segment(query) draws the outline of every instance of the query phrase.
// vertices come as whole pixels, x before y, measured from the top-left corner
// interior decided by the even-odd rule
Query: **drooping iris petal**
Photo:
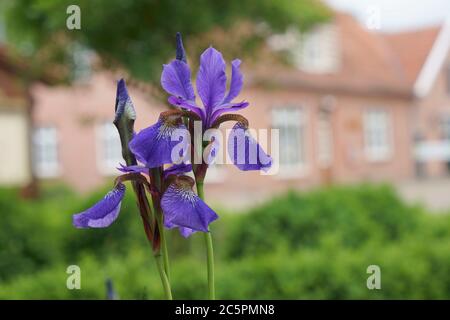
[[[236,123],[230,133],[228,141],[228,153],[234,164],[242,171],[257,170],[262,170],[266,171],[271,167],[272,161],[271,157],[267,155],[254,138],[250,134],[248,130],[239,123]]]
[[[205,115],[204,110],[196,106],[194,102],[190,102],[181,98],[175,97],[176,96],[172,96],[168,98],[168,102],[173,105],[182,108],[192,111],[202,118],[203,119],[205,119]]]
[[[236,103],[230,103],[222,105],[216,109],[210,118],[210,124],[212,125],[217,118],[221,115],[226,112],[232,112],[246,108],[249,104],[248,102],[242,101],[244,102]]]
[[[121,203],[125,193],[125,184],[119,183],[114,189],[107,194],[105,196],[103,199],[87,210],[77,214],[73,215],[73,225],[78,228],[102,228],[107,227],[114,222],[117,218],[120,211]]]
[[[165,227],[168,229],[178,228],[181,235],[185,238],[189,237],[189,236],[197,231],[194,230],[189,228],[183,227],[179,227],[176,225],[169,222],[170,223],[165,223]]]
[[[117,168],[117,169],[122,172],[127,173],[143,173],[148,175],[149,173],[149,168],[143,166],[137,165],[126,166],[122,164],[118,164],[121,166]]]
[[[192,165],[190,164],[182,163],[180,164],[176,164],[164,170],[163,174],[164,178],[166,178],[171,175],[178,175],[192,171]]]
[[[167,65],[163,65],[163,69],[161,77],[161,84],[165,91],[177,97],[180,97],[186,100],[191,101],[195,100],[195,96],[193,88],[191,82],[191,74],[188,64],[180,60],[174,60]]]
[[[157,122],[157,123],[141,131],[130,141],[129,146],[130,150],[136,157],[138,161],[144,164],[148,168],[154,168],[165,164],[176,163],[181,161],[188,149],[188,132],[186,128],[181,122],[175,123],[162,117]]]
[[[196,78],[197,91],[204,105],[208,115],[213,113],[215,107],[223,101],[226,89],[226,85],[225,62],[221,53],[212,47],[210,47],[203,52],[200,59],[200,67]]]
[[[188,228],[197,231],[208,232],[208,228],[209,224],[218,218],[217,214],[209,207],[196,195],[192,189],[192,186],[182,183],[177,180],[168,187],[161,200],[161,205],[164,215],[164,223],[166,227],[172,227],[174,226]]]
[[[229,91],[227,95],[223,101],[223,105],[229,103],[235,98],[238,96],[242,88],[243,84],[243,76],[241,72],[240,73],[240,68],[241,60],[237,59],[236,59],[231,62],[232,68],[231,80],[230,85]]]
[[[214,161],[218,155],[220,150],[220,143],[218,139],[215,139],[213,136],[213,138],[204,151],[206,153],[206,157],[205,162],[209,165],[213,164],[215,162]]]

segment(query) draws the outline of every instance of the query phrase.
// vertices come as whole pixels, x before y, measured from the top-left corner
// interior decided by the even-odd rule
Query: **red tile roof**
[[[436,26],[420,30],[383,35],[384,39],[386,40],[390,47],[396,55],[402,68],[407,82],[412,85],[416,80],[431,50],[441,28]]]
[[[12,60],[9,56],[5,47],[0,45],[0,98],[5,99],[26,99],[26,89],[24,83],[21,78],[18,71],[18,67]]]
[[[304,72],[291,66],[289,67],[271,64],[270,67],[257,67],[252,78],[256,83],[267,84],[284,87],[288,86],[323,91],[342,91],[354,94],[380,94],[387,95],[391,94],[408,96],[412,95],[412,82],[417,75],[437,35],[437,28],[417,32],[388,35],[372,32],[361,25],[350,15],[340,13],[336,13],[334,21],[339,39],[341,53],[341,66],[337,72],[326,74],[313,74]]]

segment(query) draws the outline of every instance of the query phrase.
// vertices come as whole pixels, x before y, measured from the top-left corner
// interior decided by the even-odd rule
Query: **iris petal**
[[[117,218],[120,211],[121,203],[125,193],[125,185],[120,183],[111,191],[100,201],[90,208],[80,213],[73,215],[73,225],[78,228],[103,228],[107,227],[114,222]]]
[[[242,88],[243,84],[243,76],[241,72],[240,73],[240,68],[241,60],[237,59],[236,59],[231,62],[232,68],[230,87],[229,91],[223,102],[223,104],[229,103],[235,98],[238,96]]]
[[[246,108],[249,104],[248,102],[242,101],[244,102],[236,103],[230,103],[222,105],[220,107],[216,109],[212,115],[210,121],[211,126],[217,118],[224,113],[232,112]]]
[[[161,200],[161,204],[164,214],[164,225],[169,228],[176,226],[192,229],[194,231],[208,232],[208,228],[209,224],[218,218],[217,214],[209,207],[189,188],[181,187],[173,183],[168,187]]]
[[[186,128],[182,123],[175,125],[169,123],[160,117],[157,123],[141,131],[130,141],[129,146],[130,150],[136,157],[138,161],[144,164],[148,168],[153,168],[161,166],[161,165],[179,162],[182,155],[171,152],[176,149],[184,151],[185,153],[188,147],[188,133]],[[178,137],[179,141],[172,141],[172,135],[176,134],[174,138]]]
[[[180,163],[182,164],[177,164],[173,165],[169,168],[165,169],[163,173],[164,177],[165,178],[166,178],[171,175],[178,175],[192,171],[192,165],[190,164]]]
[[[163,65],[163,69],[161,77],[161,84],[165,91],[175,96],[180,97],[186,100],[195,100],[195,94],[191,82],[191,74],[188,64],[180,60],[173,60],[172,62],[166,65]]]
[[[200,59],[200,67],[197,76],[196,84],[198,93],[205,107],[207,114],[212,114],[214,108],[222,102],[226,91],[226,85],[225,62],[221,53],[212,47],[210,47],[203,52]]]
[[[118,164],[121,166],[117,168],[118,170],[124,173],[138,173],[149,174],[149,169],[145,167],[138,165],[136,165],[126,166],[122,164]]]
[[[257,170],[264,170],[266,171],[271,167],[272,161],[271,157],[264,152],[264,151],[254,138],[250,135],[249,131],[243,127],[239,122],[233,127],[228,140],[228,153],[234,164],[242,171]]]
[[[173,96],[172,96],[168,98],[168,102],[174,106],[186,109],[192,111],[202,118],[203,120],[205,117],[204,110],[195,105],[195,103],[191,101],[184,100],[184,99]]]
[[[169,229],[177,228],[178,227],[180,234],[185,238],[189,237],[189,236],[197,231],[194,230],[189,228],[183,227],[179,227],[176,225],[169,222],[170,223],[165,223],[165,227]]]

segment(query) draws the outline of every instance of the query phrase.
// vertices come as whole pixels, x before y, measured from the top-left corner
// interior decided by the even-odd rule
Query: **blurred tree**
[[[103,67],[120,67],[129,71],[130,75],[142,80],[149,81],[157,79],[161,69],[161,63],[173,55],[175,32],[181,31],[185,38],[193,39],[202,34],[217,28],[226,30],[239,21],[249,22],[257,25],[263,23],[272,30],[282,30],[288,26],[295,25],[301,28],[306,28],[319,21],[326,19],[329,14],[328,9],[318,0],[192,0],[188,1],[172,0],[136,0],[132,1],[114,0],[16,0],[5,3],[2,10],[5,14],[6,27],[8,38],[20,54],[28,58],[31,63],[29,71],[39,77],[43,73],[52,73],[56,78],[69,80],[78,59],[77,54],[79,47],[93,50],[100,56]],[[81,29],[68,30],[66,21],[70,14],[66,13],[67,7],[74,4],[79,6],[81,11]],[[246,37],[250,44],[255,37],[254,33],[252,37]],[[251,46],[243,46],[243,50],[248,52]],[[230,31],[230,39],[235,36]]]

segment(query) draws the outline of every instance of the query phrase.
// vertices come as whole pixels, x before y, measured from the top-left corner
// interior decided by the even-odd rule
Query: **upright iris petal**
[[[200,67],[196,78],[197,91],[205,107],[206,113],[208,116],[214,112],[214,108],[222,102],[226,91],[226,85],[225,62],[221,53],[212,47],[210,47],[202,53],[200,60]]]
[[[130,142],[129,147],[132,153],[136,156],[137,160],[144,164],[148,168],[154,168],[165,164],[176,163],[183,157],[183,153],[187,151],[188,147],[188,133],[186,128],[181,122],[179,118],[174,119],[162,113],[157,123],[139,132]],[[177,154],[175,150],[179,150],[183,152]],[[176,137],[178,140],[173,141]]]
[[[251,135],[249,131],[240,123],[236,123],[231,132],[228,141],[228,153],[234,164],[242,171],[257,170],[263,170],[267,171],[271,167],[272,161],[271,157],[264,152],[264,151]]]
[[[223,102],[224,104],[229,103],[235,98],[238,96],[242,89],[243,83],[243,76],[241,72],[240,73],[240,68],[241,60],[237,59],[236,59],[231,62],[232,68],[232,73],[231,77],[230,88],[228,93]]]
[[[78,228],[102,228],[107,227],[113,223],[117,218],[120,211],[121,203],[125,193],[125,184],[119,183],[114,189],[107,194],[101,201],[97,203],[92,207],[80,213],[73,215],[73,225]]]
[[[180,176],[166,190],[161,200],[161,205],[164,215],[164,225],[168,228],[178,227],[191,229],[194,231],[208,232],[208,228],[209,224],[218,218],[217,214],[198,197],[192,189],[193,181],[192,179],[186,176]]]
[[[163,71],[161,77],[161,84],[164,89],[169,93],[177,97],[180,97],[186,100],[191,101],[195,100],[195,96],[190,77],[191,74],[188,64],[180,60],[174,60],[167,65],[163,65]]]

